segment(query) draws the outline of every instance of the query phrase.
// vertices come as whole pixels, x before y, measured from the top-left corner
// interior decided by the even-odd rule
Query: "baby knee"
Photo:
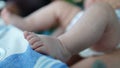
[[[97,2],[93,5],[94,9],[95,7],[97,11],[98,9],[102,14],[104,12],[109,13],[114,11],[114,10],[110,4],[103,2]]]

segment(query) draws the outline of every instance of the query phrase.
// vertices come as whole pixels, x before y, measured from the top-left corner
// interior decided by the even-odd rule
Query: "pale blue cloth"
[[[68,68],[67,65],[58,60],[56,60],[48,56],[46,56],[36,52],[30,48],[29,43],[24,39],[23,32],[20,30],[11,25],[7,26],[2,24],[0,24],[0,68]]]

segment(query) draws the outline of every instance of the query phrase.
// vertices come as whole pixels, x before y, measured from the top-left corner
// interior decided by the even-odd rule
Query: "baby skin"
[[[97,2],[106,2],[110,4],[114,9],[119,9],[120,7],[120,0],[85,0],[84,4],[85,2],[84,7],[86,8],[91,7],[89,6]]]
[[[58,38],[51,37],[44,35],[37,35],[33,33],[29,32],[24,32],[25,37],[29,42],[30,43],[32,48],[37,51],[41,53],[43,53],[49,55],[53,57],[61,60],[65,62],[73,55],[78,53],[84,49],[88,48],[89,47],[93,48],[94,50],[106,52],[110,52],[115,49],[115,47],[119,44],[120,38],[120,33],[119,28],[120,30],[120,24],[119,24],[116,16],[112,8],[106,3],[98,3],[92,6],[88,9],[86,10],[84,14],[78,22],[78,23],[75,24],[71,30],[57,37]],[[99,18],[96,17],[100,16],[99,17]],[[84,28],[84,32],[83,30]],[[92,13],[93,12],[95,13]]]
[[[71,56],[67,50],[68,49],[65,49],[59,39],[58,39],[54,37],[43,35],[38,35],[32,32],[28,32],[26,31],[24,32],[25,40],[26,38],[31,45],[32,49],[38,52],[49,55],[55,58],[66,61],[67,60],[69,60],[67,58],[69,57],[70,59],[70,55]]]
[[[34,33],[25,32],[25,37],[30,43],[32,48],[37,51],[41,53],[41,52],[45,54],[49,55],[55,58],[59,59],[63,61],[67,61],[71,56],[77,54],[81,51],[89,47],[97,51],[104,52],[109,52],[115,49],[115,48],[118,44],[120,39],[120,30],[119,32],[120,26],[116,16],[113,9],[106,3],[98,3],[88,8],[84,13],[84,14],[70,30],[64,33],[63,33],[56,38],[43,35],[36,36]],[[61,27],[65,30],[74,16],[79,12],[80,12],[80,8],[77,7],[68,3],[61,1],[56,1],[35,12],[29,16],[24,18],[12,15],[7,14],[3,9],[2,16],[6,22],[12,24],[21,29],[24,31],[35,31],[48,29],[56,24],[59,24],[59,27]],[[38,37],[37,39],[35,38]]]

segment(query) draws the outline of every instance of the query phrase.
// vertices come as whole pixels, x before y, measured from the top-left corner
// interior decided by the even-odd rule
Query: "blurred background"
[[[28,15],[38,9],[48,4],[54,0],[0,0],[0,10],[1,10],[5,7],[12,13],[14,13],[24,17]],[[76,5],[82,7],[83,3],[83,0],[64,0],[66,1]]]

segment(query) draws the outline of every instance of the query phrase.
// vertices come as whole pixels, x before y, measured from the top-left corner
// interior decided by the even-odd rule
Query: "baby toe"
[[[36,42],[32,45],[33,50],[34,49],[36,49],[44,45],[43,44],[41,41],[38,41]]]
[[[29,32],[25,31],[24,32],[24,36],[26,39],[29,34]]]
[[[32,38],[28,40],[31,45],[32,45],[37,42],[40,42],[40,39],[36,37],[32,37],[31,35]]]

